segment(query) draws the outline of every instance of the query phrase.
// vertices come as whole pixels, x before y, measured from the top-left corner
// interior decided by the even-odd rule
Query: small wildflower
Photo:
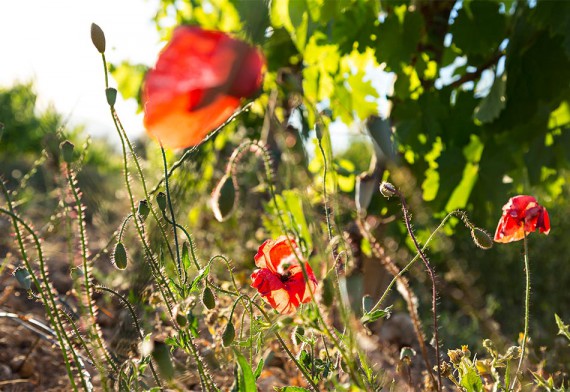
[[[550,230],[550,219],[547,211],[543,206],[539,205],[536,199],[532,196],[520,195],[511,198],[503,208],[503,214],[499,222],[495,235],[494,240],[498,242],[506,243],[523,239],[526,234],[530,234],[538,229],[541,233],[548,234]]]

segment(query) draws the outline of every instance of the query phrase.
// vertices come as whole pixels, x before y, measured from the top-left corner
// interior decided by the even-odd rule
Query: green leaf
[[[310,17],[307,0],[273,0],[271,3],[270,17],[274,27],[284,27],[288,32],[300,53],[304,53],[308,39],[312,34],[314,27],[314,23]]]
[[[253,373],[255,379],[257,380],[260,376],[262,372],[264,365],[264,359],[262,356],[259,361],[257,366],[254,372]]]
[[[246,359],[238,350],[234,348],[233,350],[237,361],[238,369],[236,376],[236,385],[238,388],[237,390],[241,392],[252,392],[257,391],[257,389],[255,381],[256,379],[249,364]]]
[[[489,123],[498,118],[501,112],[506,107],[506,98],[505,91],[506,93],[507,76],[505,72],[501,76],[497,76],[489,93],[488,94],[475,109],[474,114],[475,118],[482,123]]]
[[[558,334],[565,336],[570,342],[570,327],[569,325],[565,325],[560,317],[556,314],[555,313],[555,317],[556,323],[559,329]]]
[[[460,385],[466,389],[466,392],[483,392],[483,385],[481,379],[477,373],[473,368],[467,368],[467,372],[463,376],[460,381]]]
[[[142,64],[132,64],[128,61],[124,61],[119,64],[110,66],[110,72],[117,83],[118,89],[124,99],[136,99],[140,103],[140,90],[145,74],[148,69],[148,67]]]
[[[210,263],[207,264],[207,265],[200,270],[198,275],[196,276],[191,285],[191,292],[195,292],[199,290],[198,285],[199,287],[199,284],[204,278],[208,276],[210,269]]]
[[[286,387],[278,387],[277,386],[276,391],[285,392],[309,392],[311,391],[305,388],[293,386],[288,386]]]
[[[182,246],[182,256],[181,258],[182,264],[185,270],[189,269],[191,267],[191,263],[189,253],[189,246],[185,241]]]
[[[368,312],[363,315],[360,320],[362,324],[373,322],[381,318],[385,318],[389,317],[391,313],[392,305],[390,305],[390,306],[384,309],[379,309],[372,312]]]
[[[454,44],[469,56],[476,55],[485,55],[497,50],[498,46],[505,37],[506,21],[506,16],[499,11],[499,3],[485,0],[477,0],[467,3],[465,2],[451,28],[451,32]]]

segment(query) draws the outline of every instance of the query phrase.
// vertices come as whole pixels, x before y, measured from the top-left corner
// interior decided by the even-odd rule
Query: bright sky
[[[90,26],[93,21],[105,31],[107,43],[106,57],[110,63],[128,60],[152,65],[161,47],[157,34],[151,19],[157,8],[158,0],[45,0],[7,1],[0,1],[0,87],[8,87],[16,82],[34,80],[39,99],[39,108],[44,108],[51,103],[60,113],[69,118],[70,124],[84,124],[88,133],[94,136],[105,136],[118,141],[109,112],[104,93],[104,77],[101,57],[90,41]],[[142,116],[135,114],[136,106],[135,102],[124,102],[118,98],[117,105],[120,117],[129,135],[138,137],[143,131]]]

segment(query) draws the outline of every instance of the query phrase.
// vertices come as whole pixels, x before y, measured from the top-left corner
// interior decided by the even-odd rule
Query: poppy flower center
[[[291,277],[292,276],[290,272],[289,271],[285,271],[284,273],[279,274],[279,278],[282,283],[286,283]]]

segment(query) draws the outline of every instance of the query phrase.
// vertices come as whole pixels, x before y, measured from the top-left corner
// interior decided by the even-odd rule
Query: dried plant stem
[[[509,390],[514,390],[514,388],[524,360],[526,348],[526,343],[528,338],[529,320],[530,298],[530,273],[529,266],[528,247],[528,243],[526,231],[524,231],[523,243],[524,259],[525,281],[525,303],[524,324],[523,339],[522,337],[521,352],[520,357],[515,374],[515,376]]]
[[[436,277],[433,268],[425,255],[416,238],[411,225],[411,217],[404,196],[396,189],[394,189],[396,194],[400,199],[404,216],[404,221],[409,235],[413,242],[417,252],[424,263],[429,275],[432,285],[432,307],[433,323],[436,357],[437,367],[438,383],[437,387],[438,391],[442,390],[441,368],[440,349],[439,344],[438,327],[437,304],[437,298]]]

